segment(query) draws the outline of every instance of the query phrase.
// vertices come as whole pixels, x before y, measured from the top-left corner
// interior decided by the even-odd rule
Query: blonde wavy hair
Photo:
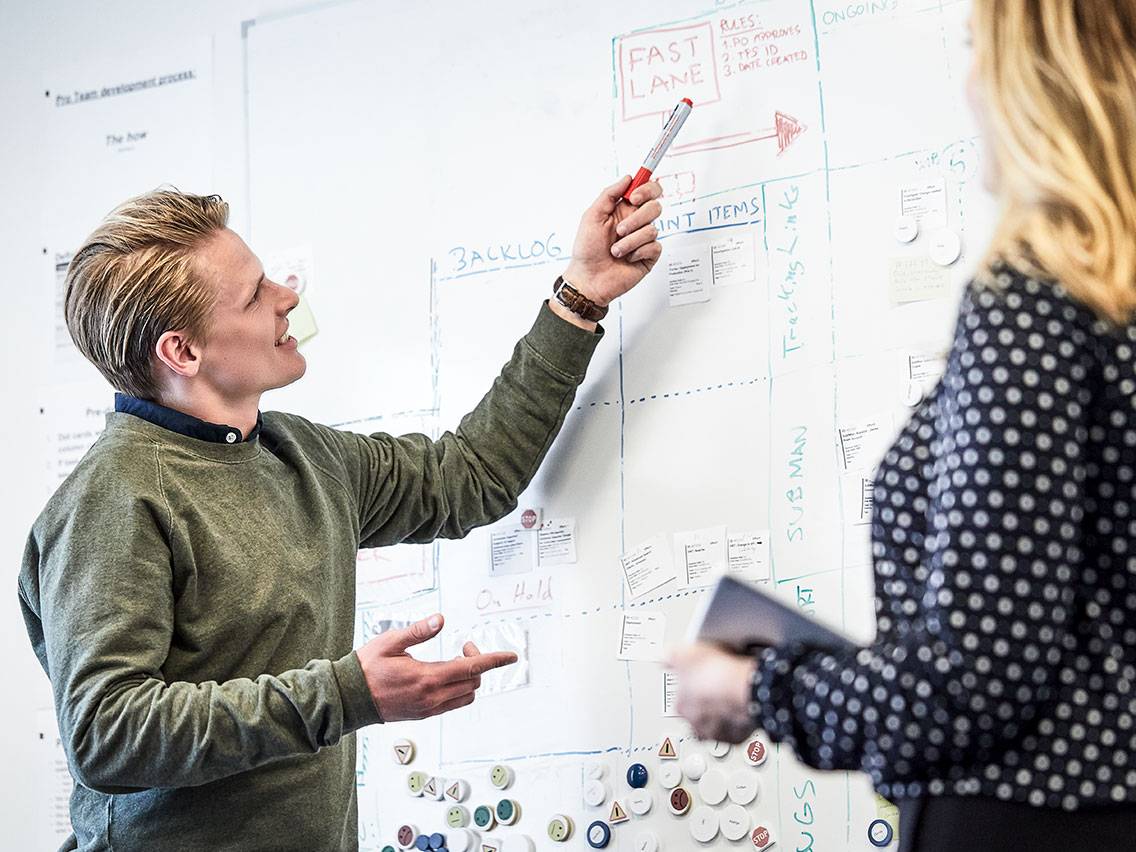
[[[226,227],[230,208],[218,195],[199,196],[172,189],[160,189],[128,200],[112,210],[72,258],[67,272],[64,311],[68,330],[77,348],[117,390],[141,398],[158,399],[160,389],[154,377],[153,358],[157,340],[167,330],[185,329],[192,340],[204,341],[216,296],[215,288],[199,274],[194,259],[196,249],[213,233]]]
[[[1122,325],[1132,320],[1136,305],[1136,3],[1131,0],[973,0],[972,30],[980,96],[985,100],[989,150],[994,158],[1003,211],[991,245],[980,267],[979,282],[991,283],[998,265],[1005,263],[1033,276],[1054,279],[1103,318]]]

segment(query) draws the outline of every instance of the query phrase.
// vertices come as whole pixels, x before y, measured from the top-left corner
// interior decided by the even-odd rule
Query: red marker
[[[691,99],[683,98],[675,108],[663,128],[657,141],[650,151],[622,198],[629,203],[631,193],[649,180],[692,110],[693,105]]]

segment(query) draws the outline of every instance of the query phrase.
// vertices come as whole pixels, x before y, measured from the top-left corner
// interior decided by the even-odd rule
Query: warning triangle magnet
[[[663,759],[677,759],[678,755],[670,738],[666,737],[659,749],[658,756]]]
[[[621,823],[629,820],[629,817],[619,801],[614,801],[609,816],[609,822],[613,824]]]

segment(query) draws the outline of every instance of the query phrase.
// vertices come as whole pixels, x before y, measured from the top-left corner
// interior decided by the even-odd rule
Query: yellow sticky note
[[[318,330],[314,316],[305,298],[301,295],[297,306],[288,314],[289,326],[289,333],[297,339],[297,344],[301,346],[317,334]]]

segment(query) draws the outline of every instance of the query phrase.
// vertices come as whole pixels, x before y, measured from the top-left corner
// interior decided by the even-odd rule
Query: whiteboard
[[[637,167],[678,97],[692,97],[695,111],[658,173],[668,194],[661,230],[665,257],[646,280],[612,309],[603,340],[558,441],[513,515],[463,540],[360,554],[359,642],[388,625],[441,610],[449,619],[442,638],[422,654],[447,657],[470,634],[521,644],[524,684],[496,683],[468,709],[424,722],[374,727],[359,734],[358,784],[362,849],[381,849],[402,823],[444,832],[446,804],[406,795],[409,770],[471,783],[470,808],[510,795],[522,804],[521,822],[488,833],[502,840],[527,834],[544,850],[548,819],[564,813],[576,823],[571,848],[584,848],[583,831],[629,795],[625,770],[639,761],[650,771],[651,812],[614,827],[611,849],[630,850],[647,830],[668,850],[745,846],[719,835],[707,845],[692,840],[689,819],[668,813],[658,751],[668,737],[682,758],[700,752],[721,773],[755,772],[761,793],[745,812],[788,849],[868,850],[867,825],[883,811],[862,775],[811,771],[778,747],[761,768],[748,767],[741,748],[715,758],[664,705],[664,675],[659,662],[618,659],[623,616],[654,616],[667,644],[679,643],[711,576],[686,577],[690,550],[676,534],[757,533],[765,548],[762,582],[775,594],[869,642],[874,630],[867,518],[873,466],[917,401],[936,380],[960,292],[988,240],[995,211],[981,184],[981,153],[964,100],[966,3],[919,0],[712,2],[691,0],[394,4],[358,1],[319,5],[245,24],[250,238],[254,252],[307,246],[314,268],[308,298],[322,331],[308,346],[309,376],[264,403],[348,428],[437,433],[454,425],[488,387],[568,258],[578,216],[603,185]],[[493,537],[515,531],[525,508],[575,523],[575,562],[494,574]],[[658,589],[633,597],[619,558],[654,539],[682,575]],[[961,259],[945,267],[929,259],[944,231],[961,238]],[[511,765],[517,778],[506,795],[489,784],[491,765]],[[417,744],[413,765],[396,764],[391,743],[403,736]],[[894,236],[901,213],[917,221],[919,236],[907,243]],[[587,782],[603,773],[603,805],[585,803]],[[683,304],[684,276],[695,278],[695,301]],[[703,804],[698,783],[687,780],[696,805]]]

